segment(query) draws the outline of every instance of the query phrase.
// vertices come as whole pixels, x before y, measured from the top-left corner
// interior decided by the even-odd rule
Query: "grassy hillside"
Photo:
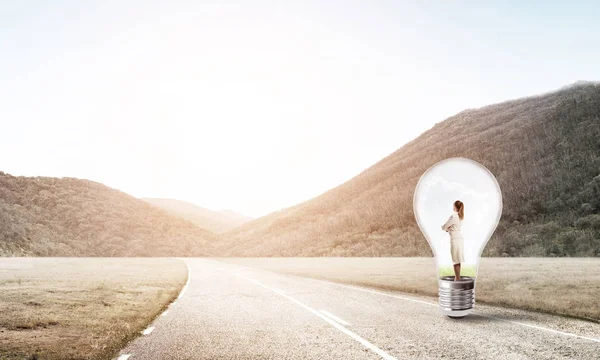
[[[178,216],[190,221],[200,227],[211,231],[215,233],[223,233],[252,219],[228,210],[218,211],[214,211],[183,201],[172,199],[148,198],[143,198],[143,200],[174,215]]]
[[[496,176],[503,192],[503,216],[496,233],[486,248],[485,256],[600,256],[600,85],[592,83],[579,83],[551,93],[464,111],[441,122],[354,178],[314,199],[245,224],[223,235],[225,252],[230,255],[258,256],[426,256],[431,254],[426,241],[418,229],[412,210],[413,191],[419,178],[427,168],[442,159],[458,156],[474,159],[489,168]]]
[[[213,254],[213,248],[216,236],[179,217],[173,216],[138,199],[95,182],[70,178],[16,177],[0,172],[0,256],[181,256],[192,255],[197,256]]]

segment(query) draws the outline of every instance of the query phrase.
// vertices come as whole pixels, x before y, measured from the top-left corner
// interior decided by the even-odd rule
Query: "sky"
[[[210,209],[228,209],[256,217],[308,200],[354,177],[440,121],[463,110],[552,90],[579,80],[600,80],[600,47],[595,46],[600,35],[600,8],[592,2],[530,2],[388,1],[148,1],[0,1],[0,170],[14,175],[86,178],[140,197],[159,197],[185,200]]]
[[[454,201],[459,200],[464,203],[464,217],[461,230],[464,240],[464,262],[465,266],[474,265],[477,270],[481,253],[492,235],[500,219],[502,210],[502,197],[501,190],[493,174],[482,165],[470,159],[458,158],[449,158],[432,165],[420,178],[415,190],[413,206],[417,222],[434,253],[439,271],[441,267],[450,267],[454,264],[451,258],[449,234],[440,228],[452,214]]]

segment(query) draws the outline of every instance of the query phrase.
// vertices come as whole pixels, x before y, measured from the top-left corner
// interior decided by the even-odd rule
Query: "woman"
[[[451,252],[455,275],[455,281],[460,281],[460,273],[461,265],[464,261],[463,253],[464,241],[461,232],[462,222],[464,218],[464,205],[460,200],[456,200],[453,204],[453,212],[448,220],[442,227],[442,229],[450,234]]]

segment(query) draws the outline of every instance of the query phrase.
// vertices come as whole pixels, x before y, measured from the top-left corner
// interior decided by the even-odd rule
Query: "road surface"
[[[476,312],[463,319],[451,319],[441,315],[435,298],[414,296],[392,291],[383,291],[270,272],[207,259],[185,259],[189,269],[189,279],[179,298],[136,339],[120,352],[118,360],[221,359],[533,359],[600,359],[600,324],[557,316],[476,304]]]

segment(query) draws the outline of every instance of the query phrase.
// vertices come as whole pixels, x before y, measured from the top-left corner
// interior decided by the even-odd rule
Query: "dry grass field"
[[[176,259],[154,258],[0,258],[0,359],[109,359],[128,341],[134,337],[176,297],[187,279],[187,268],[183,261]]]
[[[573,316],[600,322],[600,259],[596,258],[481,258],[476,288],[477,301],[497,305]],[[433,258],[221,258],[217,260],[268,270],[338,282],[428,295],[437,297],[437,285],[435,265]]]

